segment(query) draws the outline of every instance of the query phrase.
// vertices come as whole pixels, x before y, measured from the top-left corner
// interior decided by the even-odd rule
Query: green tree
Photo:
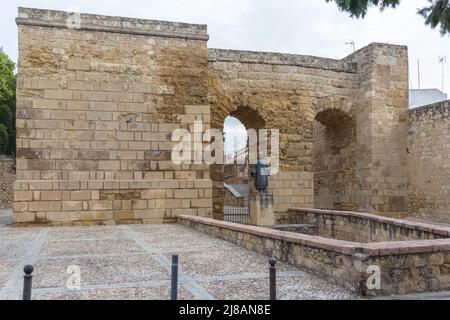
[[[433,28],[439,27],[440,31],[442,35],[450,34],[450,0],[428,0],[429,5],[417,10],[419,15],[425,17],[425,24]],[[383,10],[389,7],[395,8],[400,4],[401,0],[325,0],[328,2],[334,1],[341,11],[349,12],[351,17],[364,18],[370,6],[376,6]]]
[[[0,124],[2,124],[6,127],[7,127],[11,126],[12,116],[12,111],[8,105],[0,105]]]
[[[0,104],[7,104],[15,98],[16,80],[14,73],[15,64],[11,60],[0,48]]]
[[[0,154],[6,154],[8,150],[9,140],[8,135],[8,131],[6,127],[2,124],[0,124]]]
[[[3,127],[0,127],[0,154],[15,155],[15,114],[16,106],[15,108],[16,100],[16,77],[14,73],[15,65],[8,56],[4,52],[0,47],[0,125]]]

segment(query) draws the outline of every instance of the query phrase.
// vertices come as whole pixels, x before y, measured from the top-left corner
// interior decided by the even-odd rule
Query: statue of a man
[[[260,153],[259,158],[256,163],[252,166],[251,175],[253,179],[254,177],[254,185],[256,189],[260,192],[267,192],[268,182],[268,177],[270,174],[270,166],[264,158],[262,153]]]

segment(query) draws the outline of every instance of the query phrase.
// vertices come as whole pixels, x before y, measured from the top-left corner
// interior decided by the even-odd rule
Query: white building
[[[443,101],[447,100],[448,98],[447,94],[446,94],[441,91],[437,89],[411,89],[410,91],[409,108],[414,108],[432,104]]]

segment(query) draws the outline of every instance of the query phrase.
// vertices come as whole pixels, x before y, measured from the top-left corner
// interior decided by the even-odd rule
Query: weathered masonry
[[[427,106],[416,108],[409,111],[408,122],[408,149],[407,164],[409,181],[408,186],[408,210],[411,215],[417,218],[445,223],[450,223],[450,101],[446,101]]]
[[[270,180],[270,191],[274,194],[275,210],[281,214],[295,207],[366,211],[384,215],[401,216],[407,213],[407,152],[408,60],[407,47],[383,44],[372,44],[341,60],[286,54],[207,49],[207,27],[201,25],[81,14],[81,24],[76,29],[66,22],[71,14],[65,12],[20,8],[17,20],[19,35],[19,61],[17,95],[17,180],[15,184],[14,218],[16,223],[45,223],[57,225],[131,223],[158,223],[174,221],[180,213],[221,219],[223,215],[223,169],[222,165],[190,164],[175,165],[171,160],[172,132],[178,128],[191,129],[194,120],[202,120],[205,128],[222,128],[225,117],[232,115],[241,120],[247,128],[279,129],[281,138],[281,171]]]

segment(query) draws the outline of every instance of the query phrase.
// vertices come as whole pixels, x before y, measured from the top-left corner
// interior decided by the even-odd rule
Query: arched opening
[[[248,184],[249,181],[248,176],[249,171],[247,149],[248,151],[248,142],[247,129],[240,120],[232,116],[228,116],[224,122],[224,150],[226,160],[223,166],[224,200],[224,220],[232,222],[240,222],[244,223],[248,222],[248,197],[249,193]]]
[[[314,148],[313,147],[314,191],[315,207],[321,209],[344,210],[354,210],[355,206],[355,198],[354,200],[356,182],[355,175],[356,128],[354,120],[345,112],[335,109],[328,109],[317,114],[313,126]]]
[[[249,222],[248,215],[248,196],[252,191],[252,181],[250,177],[248,147],[249,140],[247,134],[247,130],[254,129],[256,131],[265,127],[265,122],[257,111],[249,107],[239,107],[222,113],[221,122],[217,121],[216,127],[221,126],[224,133],[225,164],[210,166],[211,178],[213,181],[213,201],[214,217],[217,219],[223,219],[229,221],[244,223]],[[230,210],[230,208],[238,208],[235,210]],[[233,196],[239,198],[233,200]],[[228,208],[228,218],[226,213]]]

